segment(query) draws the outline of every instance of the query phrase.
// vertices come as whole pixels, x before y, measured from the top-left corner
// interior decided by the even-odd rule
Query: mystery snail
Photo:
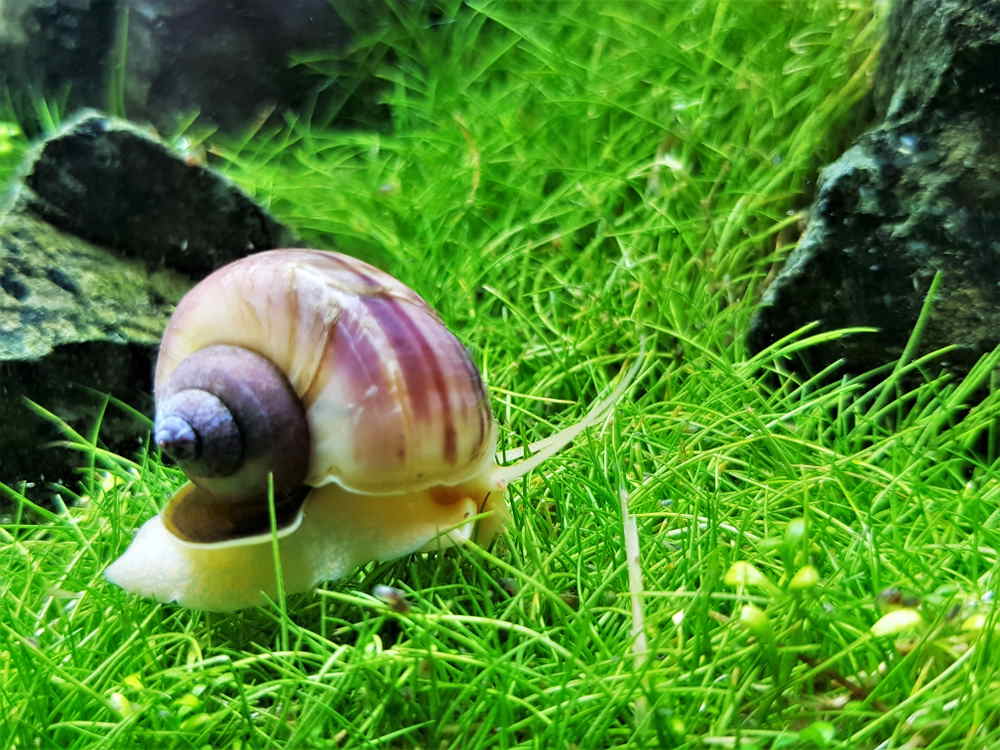
[[[278,559],[285,593],[305,592],[321,581],[339,578],[363,562],[397,558],[417,551],[439,549],[469,541],[488,542],[507,520],[506,485],[542,462],[607,413],[632,381],[638,364],[578,423],[530,447],[533,456],[510,466],[498,466],[495,454],[497,435],[483,383],[467,352],[422,298],[395,278],[359,260],[333,252],[295,249],[262,252],[226,265],[202,280],[180,301],[164,332],[155,369],[155,443],[178,463],[190,480],[141,528],[125,553],[106,570],[106,578],[130,592],[198,609],[228,611],[259,604],[278,593]]]

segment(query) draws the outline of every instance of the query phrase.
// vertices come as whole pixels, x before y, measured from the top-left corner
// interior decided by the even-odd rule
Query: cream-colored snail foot
[[[322,581],[337,580],[365,562],[391,560],[420,551],[435,551],[474,540],[487,541],[479,534],[495,534],[507,512],[502,488],[473,485],[462,487],[440,487],[402,496],[373,496],[350,492],[333,484],[311,491],[299,513],[276,534],[286,594],[306,592]],[[216,611],[230,611],[262,604],[278,594],[272,535],[266,531],[228,541],[201,543],[179,538],[168,515],[191,491],[191,485],[185,486],[163,512],[145,523],[125,553],[105,571],[108,580],[135,594],[196,609]]]

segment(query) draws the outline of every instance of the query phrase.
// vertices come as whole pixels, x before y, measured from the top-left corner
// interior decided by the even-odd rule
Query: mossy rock
[[[73,483],[75,468],[87,462],[78,451],[49,447],[65,437],[51,420],[41,419],[26,403],[34,402],[86,436],[101,419],[100,443],[128,456],[145,440],[149,424],[124,409],[103,409],[109,395],[150,416],[152,375],[158,341],[174,305],[197,280],[218,266],[254,251],[293,243],[293,235],[229,181],[204,166],[191,163],[139,127],[90,112],[36,147],[21,171],[23,176],[0,220],[0,419],[6,428],[0,433],[0,481],[9,484]]]

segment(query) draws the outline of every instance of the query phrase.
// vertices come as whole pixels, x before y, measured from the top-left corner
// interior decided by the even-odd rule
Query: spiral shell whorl
[[[266,358],[255,352],[238,347],[217,345],[201,349],[185,359],[158,390],[154,435],[157,444],[177,461],[195,484],[203,489],[204,502],[263,504],[260,499],[266,497],[269,473],[273,475],[274,489],[280,493],[292,490],[303,484],[308,468],[309,430],[301,404],[280,370]]]
[[[226,404],[214,394],[198,388],[189,388],[175,393],[160,407],[154,430],[154,442],[185,469],[189,475],[211,477],[228,476],[238,469],[243,456],[242,440],[235,419]]]

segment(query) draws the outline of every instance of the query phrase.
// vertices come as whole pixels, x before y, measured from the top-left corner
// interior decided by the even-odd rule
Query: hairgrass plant
[[[800,332],[751,357],[741,339],[766,277],[792,246],[819,166],[836,155],[864,106],[879,37],[869,3],[828,0],[597,3],[556,0],[535,3],[441,2],[430,16],[412,3],[391,4],[392,25],[358,42],[356,52],[376,61],[388,124],[367,131],[329,129],[336,112],[322,111],[238,138],[211,137],[203,144],[211,160],[314,245],[354,252],[390,270],[425,296],[472,351],[489,384],[504,449],[519,449],[577,417],[647,342],[641,377],[611,418],[511,488],[513,522],[497,544],[366,565],[342,581],[231,616],[203,613],[137,599],[106,584],[101,573],[184,478],[149,451],[123,458],[106,453],[93,433],[66,435],[86,456],[81,485],[60,490],[65,508],[40,509],[18,488],[3,489],[13,508],[0,534],[0,747],[358,748],[449,747],[979,748],[1000,745],[1000,677],[994,651],[999,483],[993,458],[998,396],[981,397],[1000,355],[986,356],[962,383],[935,374],[936,354],[917,355],[863,376],[840,375],[835,363],[814,379],[795,378],[785,365],[804,346],[865,331]],[[312,57],[299,63],[334,71],[338,63]]]

